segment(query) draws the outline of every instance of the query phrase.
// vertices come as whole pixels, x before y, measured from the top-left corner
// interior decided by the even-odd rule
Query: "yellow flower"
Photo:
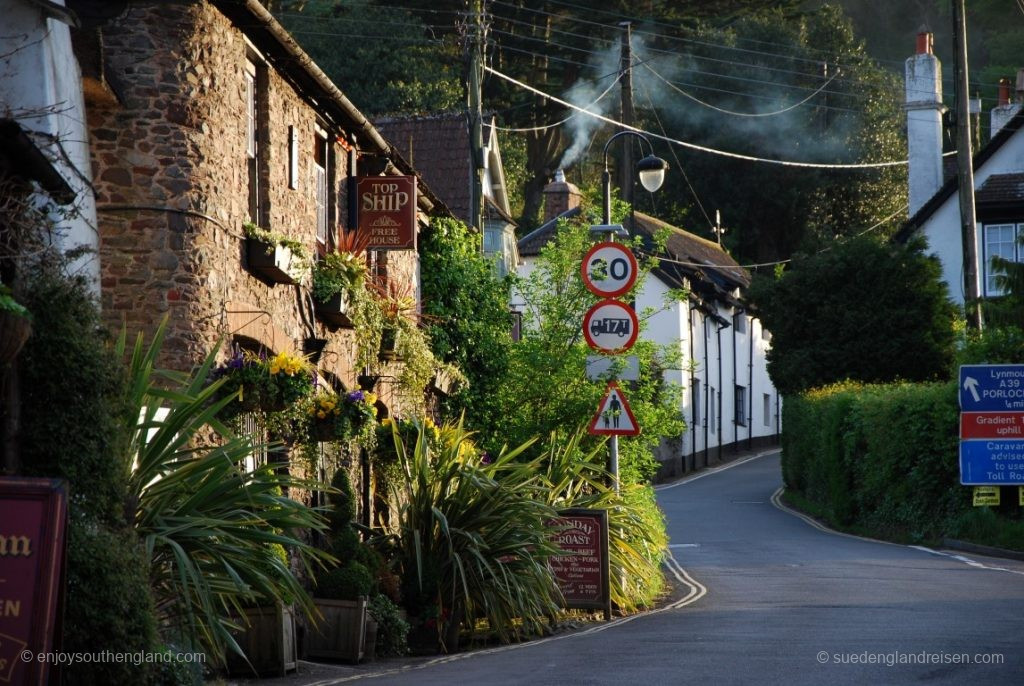
[[[325,419],[327,415],[326,414],[324,411],[320,411],[316,413],[319,419]]]
[[[370,405],[374,405],[377,401],[378,397],[375,393],[364,393],[364,399],[366,403]]]
[[[394,423],[393,422],[392,418],[388,417],[386,417],[381,421],[382,426],[390,426]]]
[[[279,373],[280,372],[280,368],[277,364],[276,362],[272,362],[269,370],[271,375],[275,375]]]

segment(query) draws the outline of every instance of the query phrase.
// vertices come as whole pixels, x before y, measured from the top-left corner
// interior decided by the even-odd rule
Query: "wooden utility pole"
[[[619,122],[633,127],[635,117],[634,113],[631,72],[631,22],[621,22],[620,26],[623,30],[621,37],[620,67],[621,109]],[[618,170],[621,197],[626,203],[633,204],[634,167],[632,151],[633,139],[629,136],[624,136],[622,140],[622,151]]]
[[[468,31],[468,65],[467,110],[470,139],[470,158],[472,162],[471,199],[471,223],[479,231],[483,232],[483,194],[484,160],[482,98],[483,52],[486,36],[484,0],[473,0],[471,22]]]
[[[956,59],[956,97],[957,157],[960,213],[962,233],[965,308],[968,327],[976,331],[983,330],[983,318],[981,310],[977,244],[977,229],[974,190],[973,159],[969,107],[966,24],[964,0],[952,0]]]

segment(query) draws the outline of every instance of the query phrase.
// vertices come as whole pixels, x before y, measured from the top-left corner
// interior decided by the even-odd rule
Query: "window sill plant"
[[[252,272],[273,283],[293,284],[301,281],[309,267],[309,254],[302,244],[279,233],[260,228],[251,222],[247,222],[242,226],[246,237],[247,265]]]

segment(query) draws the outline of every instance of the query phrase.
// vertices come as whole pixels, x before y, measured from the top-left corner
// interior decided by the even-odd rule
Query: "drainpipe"
[[[735,390],[738,385],[738,369],[737,346],[737,327],[736,325],[738,318],[743,316],[742,311],[740,309],[734,317],[732,341],[733,373],[733,382],[734,394]],[[734,437],[732,449],[734,453],[738,451],[738,428],[737,417],[734,417],[733,423],[734,427]],[[734,396],[734,407],[736,404]]]
[[[723,386],[722,354],[721,331],[727,324],[716,322],[717,356],[718,378],[718,384],[719,384],[717,401],[718,415],[716,419],[717,423],[717,442],[716,451],[717,461],[721,463],[723,438],[722,432]]]
[[[755,321],[752,317],[749,327],[749,359],[748,357],[749,394],[748,405],[749,409],[747,447],[748,451],[752,449],[752,412],[754,392],[753,381],[753,356],[754,352],[753,337],[753,332]]]
[[[691,448],[690,455],[695,464],[696,457],[697,433],[697,408],[695,400],[699,401],[699,397],[693,392],[696,379],[695,374],[694,348],[693,335],[693,316],[694,306],[692,302],[688,302],[688,326],[689,352],[691,411],[691,421],[690,425],[691,433]]]
[[[710,375],[708,365],[708,339],[707,314],[705,311],[702,318],[703,333],[704,365],[704,375],[705,379],[704,388],[705,403],[704,404],[705,410],[703,419],[704,439],[704,468],[708,465],[708,451],[709,435],[708,428],[709,420],[708,416],[710,408],[710,391],[709,387]]]

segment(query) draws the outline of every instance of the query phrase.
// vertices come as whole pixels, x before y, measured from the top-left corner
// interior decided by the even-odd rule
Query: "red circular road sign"
[[[637,278],[638,268],[636,259],[628,247],[620,243],[602,242],[593,246],[586,254],[581,264],[581,274],[585,285],[589,291],[600,297],[613,298],[626,293],[633,285]]]
[[[639,324],[635,311],[628,305],[616,300],[606,299],[598,302],[587,311],[583,321],[583,332],[588,345],[595,350],[608,354],[614,354],[628,349],[633,346],[638,336]]]

